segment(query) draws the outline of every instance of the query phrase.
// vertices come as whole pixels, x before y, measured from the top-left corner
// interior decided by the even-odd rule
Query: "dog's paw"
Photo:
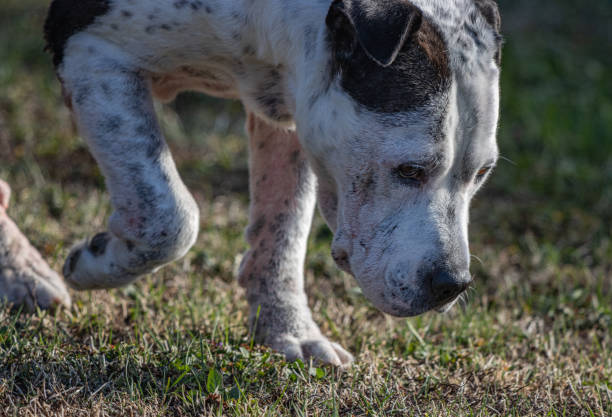
[[[294,361],[298,359],[307,362],[312,359],[314,363],[323,364],[329,364],[340,367],[345,367],[351,364],[354,360],[352,355],[337,343],[329,341],[325,336],[320,335],[313,337],[300,338],[286,334],[274,338],[268,344],[271,348],[284,354],[288,361]]]
[[[353,356],[337,343],[332,342],[322,335],[318,326],[313,320],[304,298],[301,303],[297,301],[293,304],[289,304],[263,297],[263,302],[252,302],[250,315],[251,333],[255,328],[255,340],[260,343],[284,354],[289,362],[299,359],[305,362],[312,360],[316,363],[332,365],[342,367],[348,366],[354,360]],[[304,297],[287,295],[286,299],[298,300]]]
[[[106,231],[95,235],[90,239],[81,242],[72,247],[64,263],[63,274],[66,281],[72,288],[79,290],[111,288],[123,285],[135,275],[118,265],[124,260],[118,258],[118,254],[128,255],[129,251],[125,243]]]
[[[71,304],[70,296],[63,281],[57,273],[51,269],[38,252],[5,213],[0,213],[0,299],[16,306],[24,306],[26,310],[33,311],[37,307],[45,309],[52,308],[63,305],[68,308]]]

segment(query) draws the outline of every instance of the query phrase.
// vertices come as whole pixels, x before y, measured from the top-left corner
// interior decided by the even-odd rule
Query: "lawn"
[[[325,333],[356,354],[356,363],[345,371],[298,362],[286,363],[280,355],[252,343],[246,328],[247,304],[234,276],[246,245],[243,238],[248,202],[246,149],[241,104],[215,100],[196,94],[182,94],[173,104],[156,107],[181,174],[201,206],[201,231],[196,245],[184,259],[122,290],[73,293],[74,305],[69,311],[22,313],[0,307],[0,415],[39,416],[139,415],[307,416],[612,416],[612,24],[612,2],[596,0],[584,4],[567,0],[500,0],[505,29],[499,145],[503,157],[490,181],[473,203],[470,228],[475,282],[466,301],[446,314],[430,313],[410,319],[394,319],[379,312],[366,301],[353,278],[337,270],[328,252],[332,234],[317,215],[310,240],[306,269],[306,286],[315,319]],[[41,36],[46,0],[3,0],[0,6],[0,177],[12,184],[14,195],[9,213],[58,271],[72,243],[103,228],[111,209],[102,177],[74,130]]]

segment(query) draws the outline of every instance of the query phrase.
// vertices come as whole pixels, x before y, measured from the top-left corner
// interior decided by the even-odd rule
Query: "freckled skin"
[[[370,0],[301,1],[130,0],[125,2],[97,0],[54,0],[44,29],[66,101],[82,134],[105,176],[113,207],[107,230],[73,247],[62,269],[67,283],[79,290],[122,286],[184,255],[196,239],[199,223],[198,207],[179,176],[156,119],[151,97],[170,101],[179,91],[194,90],[224,98],[241,99],[248,114],[251,204],[246,238],[250,246],[240,267],[239,282],[245,287],[250,306],[250,326],[255,338],[293,358],[313,359],[338,365],[350,364],[351,355],[321,334],[310,313],[303,288],[303,262],[316,194],[321,212],[334,233],[332,255],[339,267],[354,275],[367,298],[384,312],[400,316],[419,314],[447,303],[469,280],[469,250],[467,244],[467,210],[470,200],[482,182],[474,177],[483,164],[493,165],[497,155],[495,137],[498,103],[499,16],[492,0],[417,0],[386,3]],[[0,295],[23,294],[23,289],[39,282],[48,300],[66,289],[50,276],[20,274],[0,279]],[[416,182],[400,176],[401,166],[413,164],[423,171]],[[16,297],[17,302],[43,305],[44,298]],[[9,225],[9,235],[0,231],[0,241],[18,233]],[[8,265],[20,258],[10,251],[10,259],[0,261]]]
[[[22,305],[29,311],[34,311],[37,305],[42,308],[50,308],[60,305],[70,306],[71,302],[70,297],[60,277],[50,268],[37,251],[20,231],[15,223],[11,220],[6,212],[9,206],[10,194],[10,188],[4,181],[0,180],[0,298],[16,306]]]
[[[250,113],[247,119],[247,131],[249,135],[249,153],[251,205],[249,211],[250,224],[246,236],[251,249],[244,255],[239,274],[239,283],[246,288],[250,309],[250,326],[258,341],[286,353],[290,360],[314,355],[330,363],[340,365],[351,360],[351,355],[338,345],[327,340],[312,319],[303,288],[303,261],[305,256],[307,239],[315,203],[315,177],[309,166],[295,133],[272,126]],[[266,176],[266,181],[254,180]]]

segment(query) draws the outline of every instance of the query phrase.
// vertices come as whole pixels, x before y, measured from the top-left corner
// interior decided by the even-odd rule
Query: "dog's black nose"
[[[430,273],[432,294],[433,298],[438,302],[447,302],[452,300],[462,292],[469,286],[471,279],[468,272],[462,273],[453,273],[445,268],[437,268]]]

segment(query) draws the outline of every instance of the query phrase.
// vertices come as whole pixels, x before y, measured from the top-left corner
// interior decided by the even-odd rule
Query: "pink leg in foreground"
[[[26,310],[31,311],[37,307],[44,308],[51,308],[59,305],[70,306],[71,301],[65,285],[60,276],[48,266],[41,256],[6,213],[10,197],[10,188],[6,182],[0,180],[0,301],[7,301],[15,306],[24,306]]]

